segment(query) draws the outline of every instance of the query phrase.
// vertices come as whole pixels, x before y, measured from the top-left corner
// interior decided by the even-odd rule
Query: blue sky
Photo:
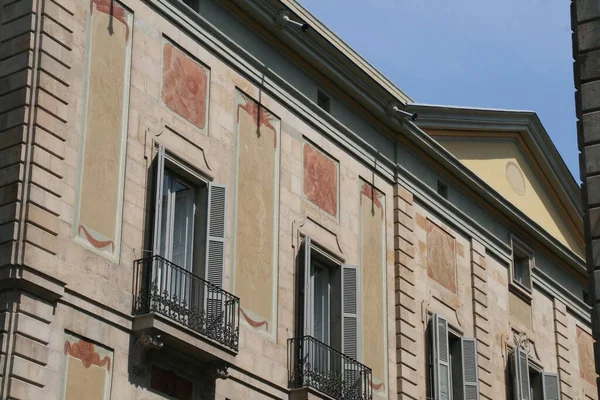
[[[369,2],[356,0],[301,0],[303,5],[417,102],[437,104],[531,110],[536,112],[575,178],[579,181],[569,5],[568,0],[373,0]]]

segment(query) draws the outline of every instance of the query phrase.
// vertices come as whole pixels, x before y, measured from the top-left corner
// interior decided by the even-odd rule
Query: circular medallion
[[[524,196],[526,187],[525,184],[525,180],[522,172],[518,165],[512,161],[508,161],[506,165],[506,177],[511,188],[519,195]]]

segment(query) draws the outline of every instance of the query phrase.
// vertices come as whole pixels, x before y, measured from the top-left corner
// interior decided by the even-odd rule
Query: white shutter
[[[311,239],[307,235],[304,239],[304,257],[303,280],[304,278],[303,287],[304,312],[303,315],[303,325],[304,335],[308,336],[312,335],[312,311],[313,305],[310,281],[311,281]]]
[[[208,205],[207,238],[206,271],[205,279],[214,285],[219,287],[223,286],[224,265],[225,261],[226,210],[227,190],[225,185],[221,185],[210,183],[208,193]]]
[[[553,373],[542,373],[543,395],[543,400],[560,400],[560,396],[559,379],[558,375]]]
[[[153,230],[153,255],[159,255],[160,253],[161,232],[162,212],[162,203],[163,189],[164,173],[165,151],[165,146],[159,143],[158,149],[158,153],[156,157],[155,174],[155,202],[154,204],[155,210]]]
[[[463,395],[464,400],[479,400],[478,370],[476,338],[462,338],[461,341],[462,377]]]
[[[433,314],[431,321],[432,333],[433,373],[435,400],[450,400],[451,398],[450,365],[448,334],[448,327],[447,320],[437,314]]]
[[[359,270],[357,266],[342,265],[342,351],[345,355],[357,360],[359,357],[359,327],[360,281]]]
[[[511,356],[512,358],[512,363],[511,370],[513,381],[513,388],[515,399],[520,400],[531,400],[531,387],[529,377],[529,369],[528,354],[521,347],[517,347]]]

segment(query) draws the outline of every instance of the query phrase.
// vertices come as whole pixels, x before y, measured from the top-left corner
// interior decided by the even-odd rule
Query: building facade
[[[417,104],[293,0],[230,1],[0,0],[0,257],[3,319],[0,398],[131,399],[458,399],[597,399],[580,191],[534,113]]]

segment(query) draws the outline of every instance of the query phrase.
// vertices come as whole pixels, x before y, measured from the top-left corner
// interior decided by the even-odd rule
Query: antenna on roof
[[[297,26],[301,28],[302,32],[307,33],[311,27],[308,23],[304,23],[292,20],[289,15],[290,15],[289,11],[283,9],[279,10],[275,16],[274,21],[276,25],[279,29],[284,29],[288,23]]]
[[[405,119],[411,117],[412,121],[416,121],[418,117],[418,113],[411,113],[401,109],[400,107],[406,107],[400,103],[392,101],[387,104],[388,105],[386,109],[386,114],[389,118],[393,118],[398,116],[398,114],[403,115]]]

